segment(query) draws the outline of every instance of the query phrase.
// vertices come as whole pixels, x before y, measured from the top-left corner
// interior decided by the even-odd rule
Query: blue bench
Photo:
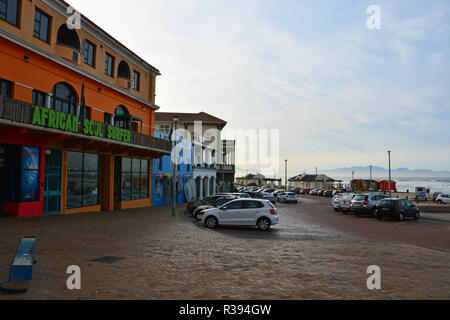
[[[28,281],[32,280],[33,265],[36,263],[35,255],[36,241],[36,237],[24,237],[21,241],[18,249],[14,259],[11,265],[9,278],[6,280],[0,283],[0,290],[1,290],[7,293],[25,293],[28,288]],[[15,289],[3,288],[3,285],[9,282],[16,282],[18,281],[27,282],[27,285],[25,289]]]

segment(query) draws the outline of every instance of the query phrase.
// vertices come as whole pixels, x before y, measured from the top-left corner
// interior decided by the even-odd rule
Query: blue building
[[[163,156],[162,158],[153,160],[152,189],[152,206],[162,206],[172,204],[172,181],[173,173],[172,169],[171,156]],[[176,189],[177,191],[177,203],[186,203],[184,188],[187,181],[192,178],[192,167],[191,162],[187,164],[183,163],[177,165],[176,172],[177,176],[176,181],[177,185]],[[168,135],[155,130],[154,132],[154,136],[161,139],[170,140]]]

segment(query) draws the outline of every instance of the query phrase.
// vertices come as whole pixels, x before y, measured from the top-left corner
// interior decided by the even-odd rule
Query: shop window
[[[114,126],[118,127],[123,129],[130,130],[131,124],[131,117],[127,108],[121,105],[117,107],[115,111],[114,122]]]
[[[18,26],[20,0],[0,0],[0,19],[4,20],[13,25]]]
[[[35,10],[34,27],[34,29],[33,36],[43,41],[48,43],[49,41],[50,19],[50,17],[38,9]]]
[[[8,146],[6,152],[8,161],[7,166],[8,172],[7,201],[15,203],[33,202],[38,201],[39,193],[39,171],[40,149],[35,147]]]
[[[37,90],[33,90],[32,95],[32,105],[35,106],[45,107],[47,94],[43,92]]]
[[[57,111],[60,111],[68,114],[77,115],[77,98],[75,90],[69,85],[66,83],[62,82],[57,84],[53,87],[52,94],[52,99],[51,108]]]
[[[12,85],[11,82],[1,79],[0,80],[0,95],[4,96],[11,97],[11,89]]]
[[[120,180],[115,183],[120,185],[120,197],[119,194],[119,190],[116,190],[116,202],[119,198],[121,202],[143,199],[147,199],[149,196],[148,182],[149,184],[148,160],[144,160],[127,158],[116,158],[116,178],[120,173]]]
[[[73,209],[77,208],[95,206],[99,204],[98,195],[98,180],[99,162],[98,155],[94,154],[74,152],[68,152],[67,186],[67,209]]]
[[[104,124],[109,125],[113,125],[113,115],[105,112],[104,115]]]
[[[75,30],[71,30],[68,28],[66,23],[65,23],[58,29],[57,38],[57,44],[66,46],[71,48],[79,52],[80,50],[80,41],[77,33]]]
[[[163,170],[163,158],[159,158],[158,161],[158,170],[161,171]]]
[[[84,118],[82,119],[91,119],[92,108],[90,107],[85,106],[83,110],[83,114],[84,112],[83,116]]]
[[[95,55],[96,47],[94,44],[87,40],[84,41],[83,51],[84,59],[84,63],[92,67],[95,67]]]

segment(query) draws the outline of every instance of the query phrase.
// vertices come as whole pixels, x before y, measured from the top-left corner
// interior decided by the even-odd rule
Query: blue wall
[[[160,159],[154,159],[153,162],[152,185],[152,206],[160,206],[172,204],[172,179],[171,156],[165,156]],[[187,181],[192,178],[192,165],[183,163],[180,166],[180,170],[177,170],[177,189],[178,193],[177,202],[182,203],[186,202],[184,190],[184,186]],[[168,135],[155,130],[154,135],[156,137],[169,140]],[[159,161],[161,161],[162,169],[159,168]],[[191,155],[191,163],[192,161],[192,153]],[[169,194],[169,199],[166,198]]]

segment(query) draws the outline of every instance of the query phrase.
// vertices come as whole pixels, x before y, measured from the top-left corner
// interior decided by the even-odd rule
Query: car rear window
[[[366,201],[368,198],[368,196],[364,196],[360,195],[361,196],[356,196],[354,199],[354,200],[359,201]]]
[[[395,205],[395,201],[393,200],[382,200],[380,203],[381,206],[390,207],[394,207]]]
[[[296,196],[296,194],[294,193],[287,193],[288,196]]]

